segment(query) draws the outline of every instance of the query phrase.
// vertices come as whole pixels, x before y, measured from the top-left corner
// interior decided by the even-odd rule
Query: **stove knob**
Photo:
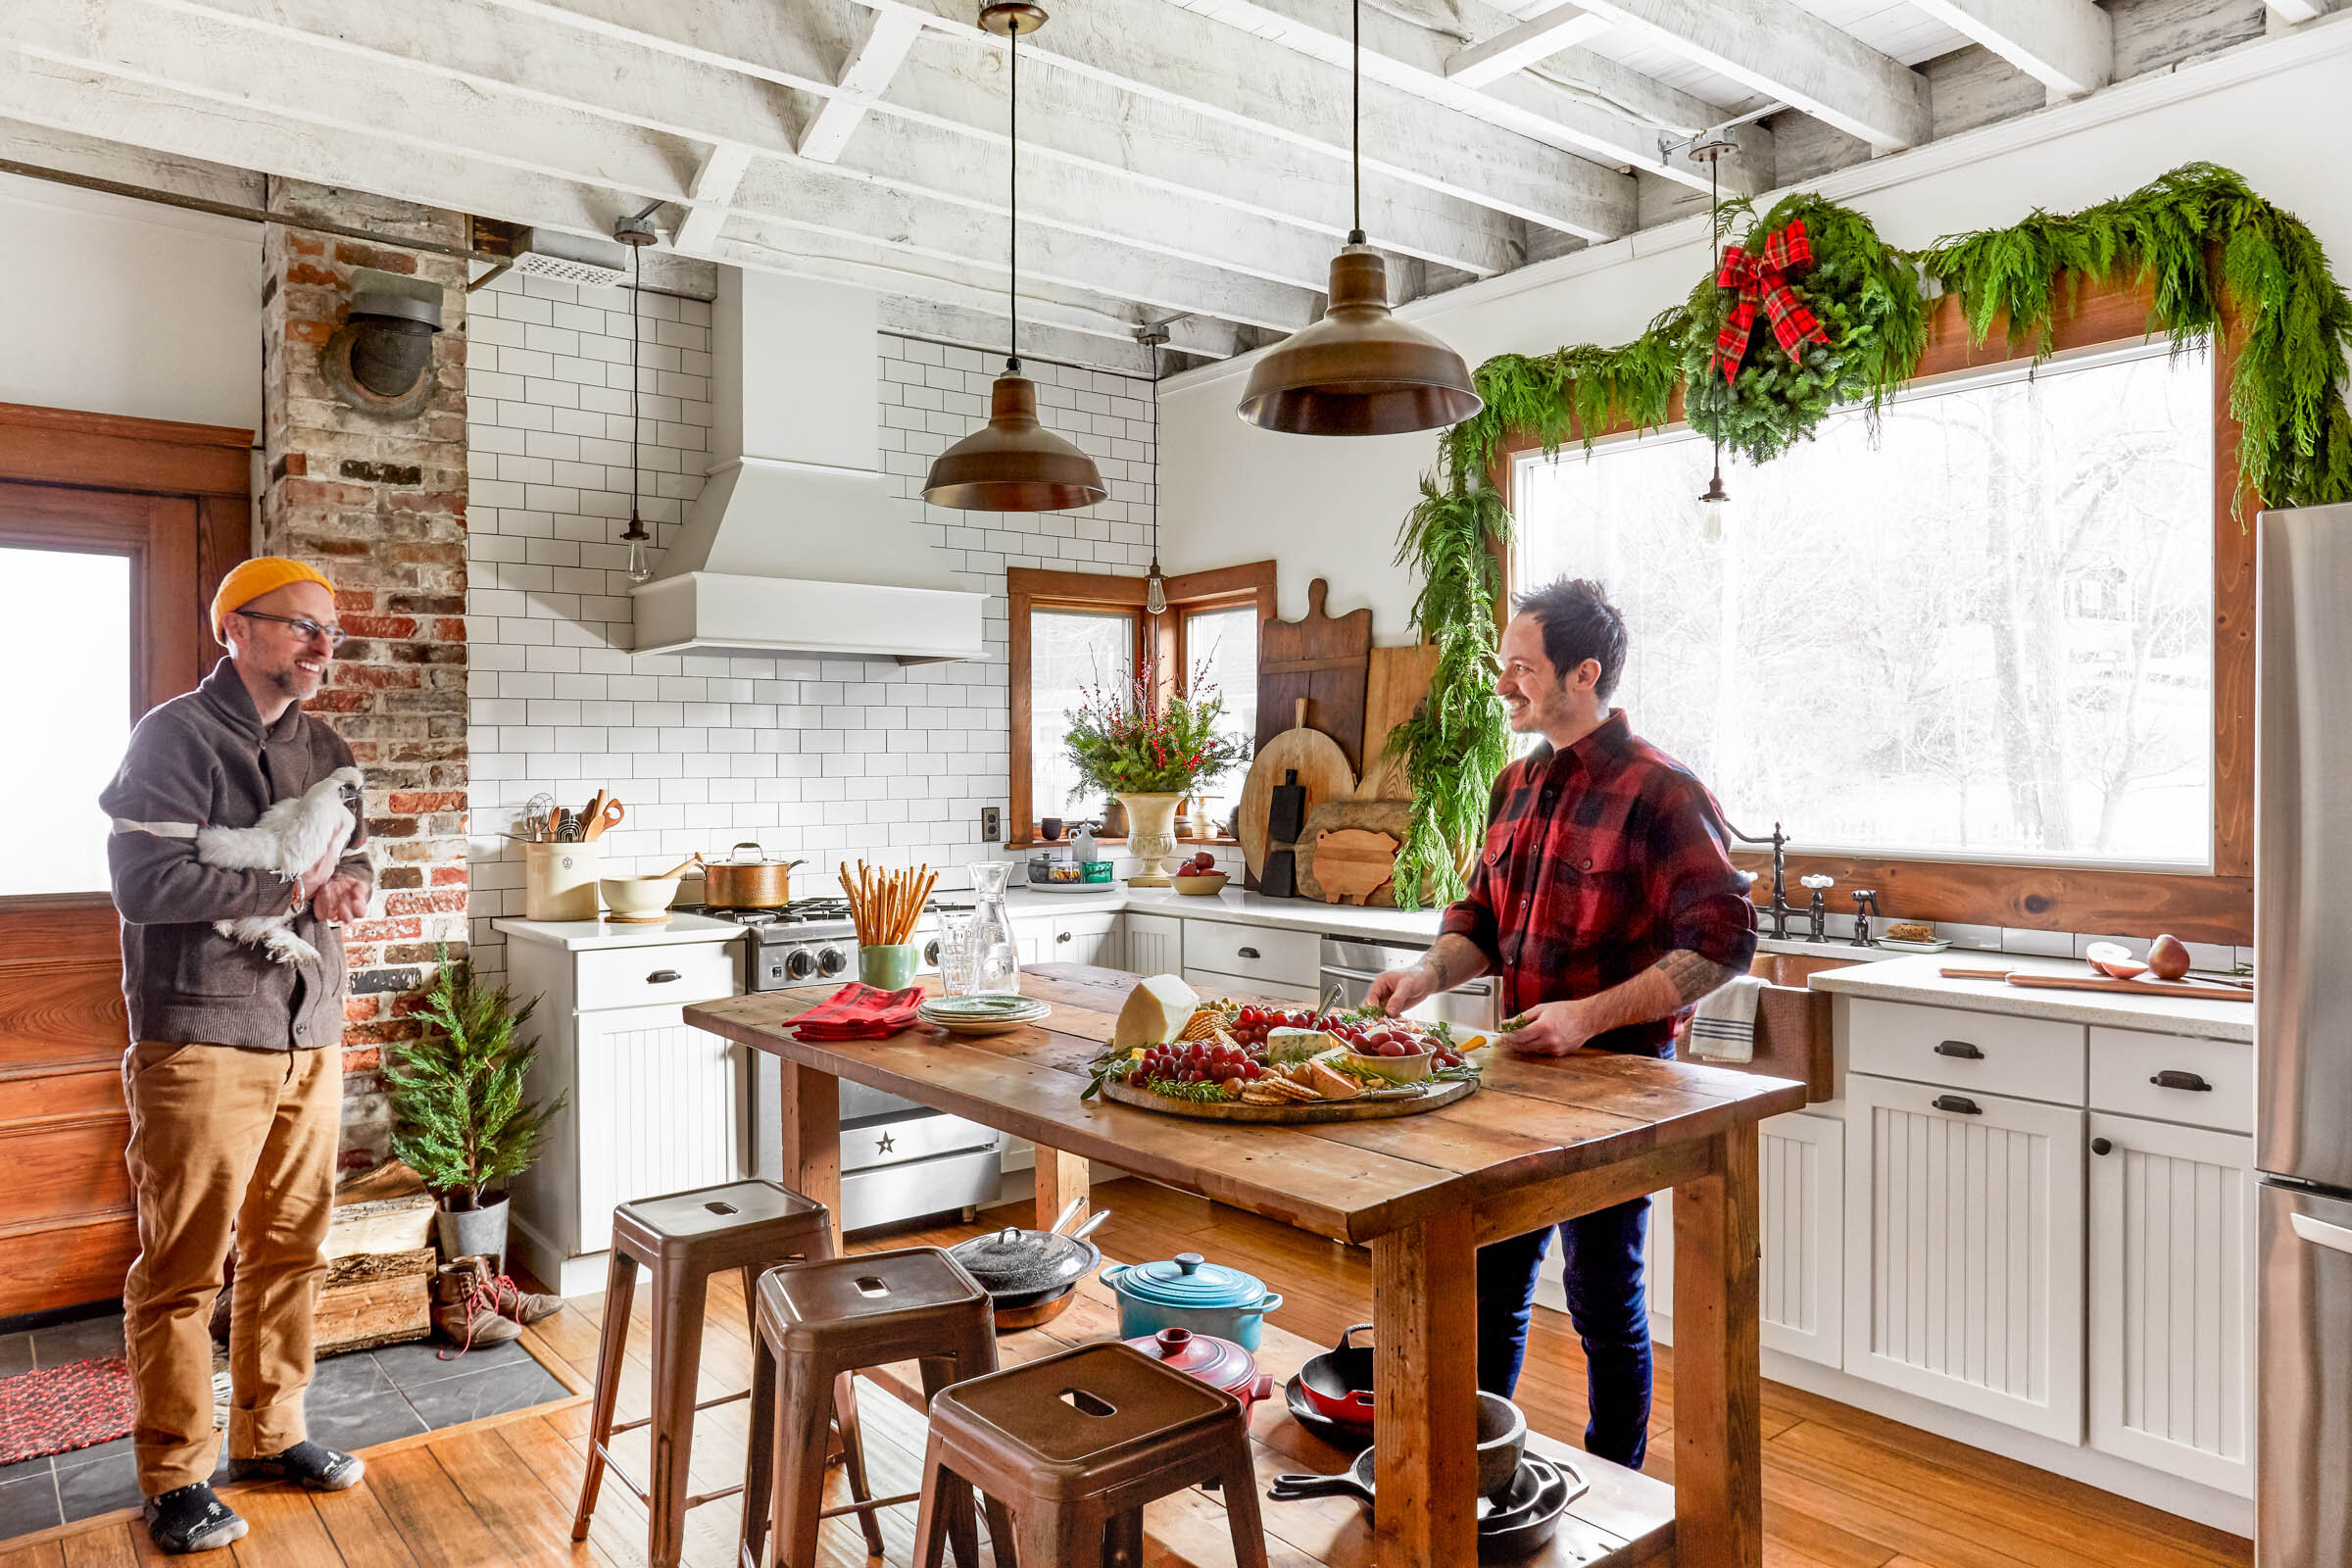
[[[847,966],[847,957],[839,948],[828,946],[821,950],[818,958],[819,972],[826,977],[831,977],[842,973]]]
[[[815,968],[813,956],[806,950],[795,950],[784,956],[783,963],[785,973],[793,980],[805,980],[810,977]]]
[[[935,937],[926,943],[923,950],[923,962],[927,965],[936,967],[939,962],[939,941]]]

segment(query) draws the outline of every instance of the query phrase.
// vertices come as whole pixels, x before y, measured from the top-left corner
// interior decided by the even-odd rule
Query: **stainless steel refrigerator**
[[[2352,1568],[2352,505],[2266,513],[2258,519],[2256,800],[2258,1382],[2256,1559],[2259,1568]]]

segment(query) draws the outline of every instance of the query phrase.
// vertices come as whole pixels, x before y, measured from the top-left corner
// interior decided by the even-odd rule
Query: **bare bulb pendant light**
[[[993,384],[989,422],[941,453],[928,471],[922,496],[930,504],[964,510],[1010,512],[1043,512],[1081,508],[1102,500],[1108,492],[1095,464],[1076,446],[1044,427],[1038,420],[1035,383],[1021,375],[1018,356],[1017,206],[1018,37],[1041,27],[1048,19],[1045,10],[1024,0],[999,0],[981,10],[981,28],[1006,38],[1010,57],[1008,305],[1010,318],[1008,357],[1004,373]]]
[[[1160,349],[1170,336],[1165,321],[1137,328],[1135,336],[1151,350],[1151,388],[1152,442],[1150,469],[1150,496],[1152,556],[1147,579],[1146,611],[1153,617],[1165,613],[1168,606],[1165,580],[1157,555],[1158,531],[1158,497],[1157,472],[1160,433],[1159,418],[1158,383],[1161,375]]]
[[[1287,433],[1326,436],[1389,434],[1445,427],[1476,415],[1483,405],[1465,361],[1442,341],[1394,317],[1389,306],[1384,258],[1367,244],[1361,214],[1360,128],[1360,0],[1351,7],[1351,152],[1353,221],[1347,245],[1332,262],[1328,305],[1324,318],[1298,332],[1257,362],[1236,412],[1250,424]]]
[[[1710,169],[1710,211],[1716,274],[1721,275],[1724,233],[1720,202],[1720,160],[1737,152],[1735,143],[1720,137],[1693,148],[1690,155],[1695,161],[1705,161]],[[1723,415],[1717,415],[1713,439],[1713,468],[1710,482],[1698,500],[1707,507],[1705,535],[1711,540],[1721,538],[1724,512],[1731,498],[1724,482],[1721,460]],[[1710,363],[1707,385],[1710,398],[1718,394],[1713,379],[1716,370]],[[1719,328],[1722,308],[1718,289]],[[1728,382],[1722,393],[1728,398]]]
[[[632,265],[631,288],[630,391],[631,505],[628,526],[619,537],[629,546],[625,572],[631,583],[644,583],[653,573],[649,553],[652,536],[639,516],[639,427],[638,303],[642,288],[642,249],[655,241],[656,234],[642,214],[635,218],[622,220],[614,228],[615,238],[630,248]]]

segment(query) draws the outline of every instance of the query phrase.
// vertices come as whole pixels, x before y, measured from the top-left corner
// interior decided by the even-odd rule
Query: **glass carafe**
[[[1005,901],[1012,862],[983,861],[969,864],[976,900],[972,935],[972,991],[977,994],[1017,994],[1020,990],[1018,948]]]

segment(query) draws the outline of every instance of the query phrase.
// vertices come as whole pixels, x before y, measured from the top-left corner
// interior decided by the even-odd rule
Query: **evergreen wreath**
[[[448,1210],[480,1208],[485,1188],[527,1171],[537,1159],[549,1121],[564,1106],[564,1096],[542,1109],[524,1101],[525,1080],[537,1051],[535,1044],[515,1039],[539,999],[515,1005],[512,993],[481,979],[467,958],[451,963],[445,944],[437,951],[438,975],[417,1015],[424,1027],[420,1037],[392,1053],[385,1074],[396,1122],[392,1152],[413,1168]]]
[[[2065,217],[2036,212],[2011,228],[1944,237],[1918,254],[1886,244],[1865,216],[1813,194],[1788,195],[1749,225],[1740,245],[1751,252],[1793,220],[1805,222],[1814,263],[1788,283],[1829,335],[1792,362],[1761,321],[1731,383],[1709,362],[1730,300],[1711,268],[1685,302],[1661,312],[1634,341],[1612,348],[1575,344],[1543,356],[1496,355],[1473,375],[1485,407],[1440,436],[1440,463],[1401,528],[1398,556],[1424,578],[1413,612],[1423,639],[1442,651],[1428,700],[1390,741],[1414,787],[1412,813],[1395,883],[1399,906],[1412,907],[1427,875],[1439,900],[1460,896],[1463,865],[1483,838],[1488,792],[1509,756],[1507,717],[1494,691],[1500,552],[1513,528],[1494,471],[1510,437],[1533,438],[1546,455],[1610,430],[1655,430],[1672,421],[1681,391],[1690,424],[1759,465],[1781,455],[1839,407],[1877,411],[1910,379],[1927,341],[1928,294],[1938,288],[1955,294],[1977,342],[2004,320],[2009,344],[2048,357],[2059,318],[2074,307],[2083,282],[2153,282],[2149,328],[2183,350],[2219,332],[2231,310],[2244,330],[2230,389],[2242,481],[2269,508],[2352,501],[2352,413],[2346,409],[2352,304],[2313,232],[2298,219],[2256,194],[2235,172],[2192,162],[2125,196]],[[1736,198],[1717,209],[1722,224],[1753,216],[1752,202]]]

